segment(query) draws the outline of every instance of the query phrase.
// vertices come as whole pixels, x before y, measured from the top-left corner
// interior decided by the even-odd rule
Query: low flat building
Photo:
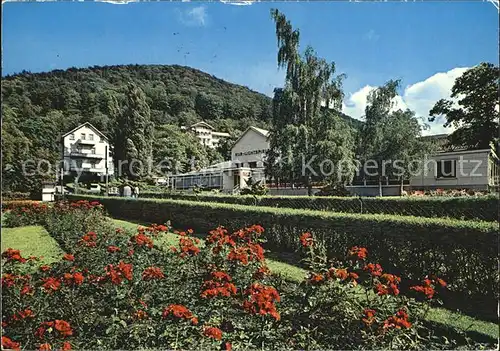
[[[181,190],[186,190],[198,186],[208,189],[216,189],[226,193],[234,193],[246,187],[246,182],[251,177],[257,181],[265,181],[265,174],[264,170],[266,153],[269,148],[269,131],[255,127],[249,127],[236,141],[233,146],[231,152],[231,160],[223,162],[198,170],[182,174],[170,176],[169,183],[172,189]]]

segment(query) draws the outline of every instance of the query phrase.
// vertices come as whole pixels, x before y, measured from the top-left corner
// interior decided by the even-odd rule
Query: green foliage
[[[180,200],[213,202],[244,205],[317,210],[350,213],[383,214],[424,217],[447,217],[459,219],[467,219],[493,221],[497,221],[499,208],[498,197],[493,195],[485,196],[471,196],[467,197],[461,196],[437,196],[429,197],[425,196],[407,197],[346,197],[341,187],[337,186],[331,189],[327,186],[325,190],[326,196],[311,197],[307,196],[261,196],[256,199],[251,196],[217,195],[203,195],[195,197],[192,195],[167,192],[142,192],[139,197],[146,198],[167,198]],[[336,195],[328,194],[330,190],[342,192]]]
[[[481,63],[465,72],[456,79],[451,91],[451,100],[440,99],[430,111],[430,121],[435,121],[438,116],[446,116],[445,128],[453,125],[456,129],[449,138],[450,147],[465,147],[475,149],[489,149],[492,142],[498,150],[499,97],[498,93],[500,85],[500,68],[490,63]],[[456,99],[459,105],[456,106]]]
[[[171,220],[175,228],[192,228],[197,232],[205,232],[216,226],[223,225],[230,230],[256,223],[266,228],[266,248],[289,252],[295,251],[299,245],[296,233],[311,231],[320,239],[324,241],[330,256],[341,256],[348,248],[354,245],[369,247],[374,259],[391,272],[416,280],[427,274],[436,274],[451,282],[449,295],[443,296],[444,303],[463,308],[466,299],[465,308],[475,309],[475,313],[491,314],[496,303],[498,278],[496,246],[490,243],[498,241],[498,227],[495,223],[437,218],[427,218],[373,214],[354,214],[241,205],[185,201],[181,200],[157,200],[149,199],[129,200],[117,198],[99,198],[111,215],[115,217],[157,223]],[[71,199],[90,198],[70,196]]]
[[[406,111],[400,110],[393,111],[400,81],[389,80],[385,85],[371,91],[369,95],[365,112],[365,123],[360,132],[360,143],[359,148],[364,162],[371,160],[377,161],[377,178],[381,182],[384,177],[392,179],[400,179],[402,185],[404,179],[410,178],[410,170],[416,172],[415,165],[432,151],[432,145],[426,140],[421,138],[421,127],[414,113],[408,109]],[[385,159],[394,161],[388,164],[384,164]],[[362,175],[366,178],[370,178],[370,175]]]
[[[293,29],[291,24],[282,13],[273,9],[271,15],[275,22],[278,47],[277,66],[286,68],[285,88],[275,89],[273,103],[273,116],[270,137],[270,149],[268,154],[267,172],[271,177],[292,180],[303,180],[311,196],[312,191],[311,182],[328,178],[340,182],[350,182],[354,174],[354,168],[352,164],[354,140],[349,126],[340,118],[341,102],[343,97],[342,86],[343,75],[335,77],[335,65],[319,58],[311,47],[307,47],[303,55],[299,51],[299,30]],[[319,164],[327,160],[336,165],[341,159],[345,165],[343,172],[332,172],[328,176],[319,170]],[[312,170],[302,165],[311,165]]]
[[[262,180],[256,181],[255,182],[251,176],[246,182],[247,187],[240,190],[241,195],[248,195],[261,196],[267,194],[268,190],[265,184]]]

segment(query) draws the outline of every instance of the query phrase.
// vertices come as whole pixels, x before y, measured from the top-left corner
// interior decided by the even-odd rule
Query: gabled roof
[[[214,127],[213,127],[207,123],[203,121],[199,121],[201,122],[198,122],[190,126],[190,128],[192,128],[198,126],[203,126],[212,130],[214,130]]]
[[[265,137],[266,139],[269,135],[269,131],[259,128],[252,126],[250,126],[245,130],[237,140],[233,143],[233,147],[250,131],[252,130]]]
[[[82,124],[68,132],[61,136],[63,137],[60,138],[64,138],[69,135],[73,133],[79,129],[85,126],[91,129],[98,134],[103,138],[109,141],[109,139],[101,132],[89,122],[86,122]]]

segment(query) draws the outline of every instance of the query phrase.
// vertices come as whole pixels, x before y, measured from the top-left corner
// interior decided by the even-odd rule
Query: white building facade
[[[217,189],[225,193],[234,193],[247,186],[247,181],[251,177],[256,181],[265,181],[265,172],[264,174],[266,152],[269,148],[269,131],[255,127],[249,127],[239,138],[234,144],[231,151],[231,160],[216,164],[200,170],[190,172],[183,174],[171,176],[169,183],[172,189],[181,190],[187,190],[192,188],[198,186],[208,189]]]
[[[205,122],[199,122],[194,124],[189,127],[181,127],[182,129],[187,130],[193,132],[200,141],[201,144],[207,146],[211,148],[216,148],[219,144],[222,139],[230,137],[229,133],[215,131],[215,128]]]
[[[492,149],[484,149],[480,150],[466,150],[446,152],[441,152],[436,154],[424,161],[424,166],[419,175],[413,176],[410,180],[410,186],[414,189],[464,189],[487,190],[493,188],[498,187],[499,175],[499,161],[497,156]]]
[[[83,174],[88,175],[103,176],[107,175],[110,176],[114,174],[114,167],[108,138],[104,135],[96,128],[87,122],[66,133],[62,137],[62,157],[65,176],[66,175],[74,174],[79,175]]]

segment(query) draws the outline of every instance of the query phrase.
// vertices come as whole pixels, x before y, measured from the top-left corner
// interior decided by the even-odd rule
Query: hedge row
[[[8,200],[26,200],[31,199],[31,196],[29,192],[15,192],[5,191],[7,192],[2,192],[1,196],[3,201]]]
[[[387,271],[418,280],[427,274],[436,273],[451,283],[451,290],[470,306],[495,311],[498,281],[497,266],[497,245],[499,237],[497,225],[489,222],[446,219],[413,217],[373,214],[347,214],[318,211],[226,204],[165,199],[128,199],[107,197],[69,196],[70,199],[94,199],[100,201],[111,216],[150,223],[163,223],[170,219],[174,228],[183,229],[191,228],[200,233],[205,233],[221,224],[231,230],[258,223],[264,227],[267,241],[266,248],[278,252],[294,252],[299,246],[299,234],[308,231],[325,240],[329,253],[333,256],[343,256],[347,249],[355,245],[367,247],[373,260],[380,263]]]
[[[255,206],[262,206],[284,208],[309,209],[314,210],[353,213],[388,214],[424,217],[447,217],[461,219],[496,221],[499,215],[499,199],[495,196],[467,197],[381,197],[374,198],[346,197],[319,197],[297,196],[263,196],[259,197],[249,196],[221,195],[200,195],[144,192],[139,194],[141,198],[167,198],[179,200],[225,203]]]

